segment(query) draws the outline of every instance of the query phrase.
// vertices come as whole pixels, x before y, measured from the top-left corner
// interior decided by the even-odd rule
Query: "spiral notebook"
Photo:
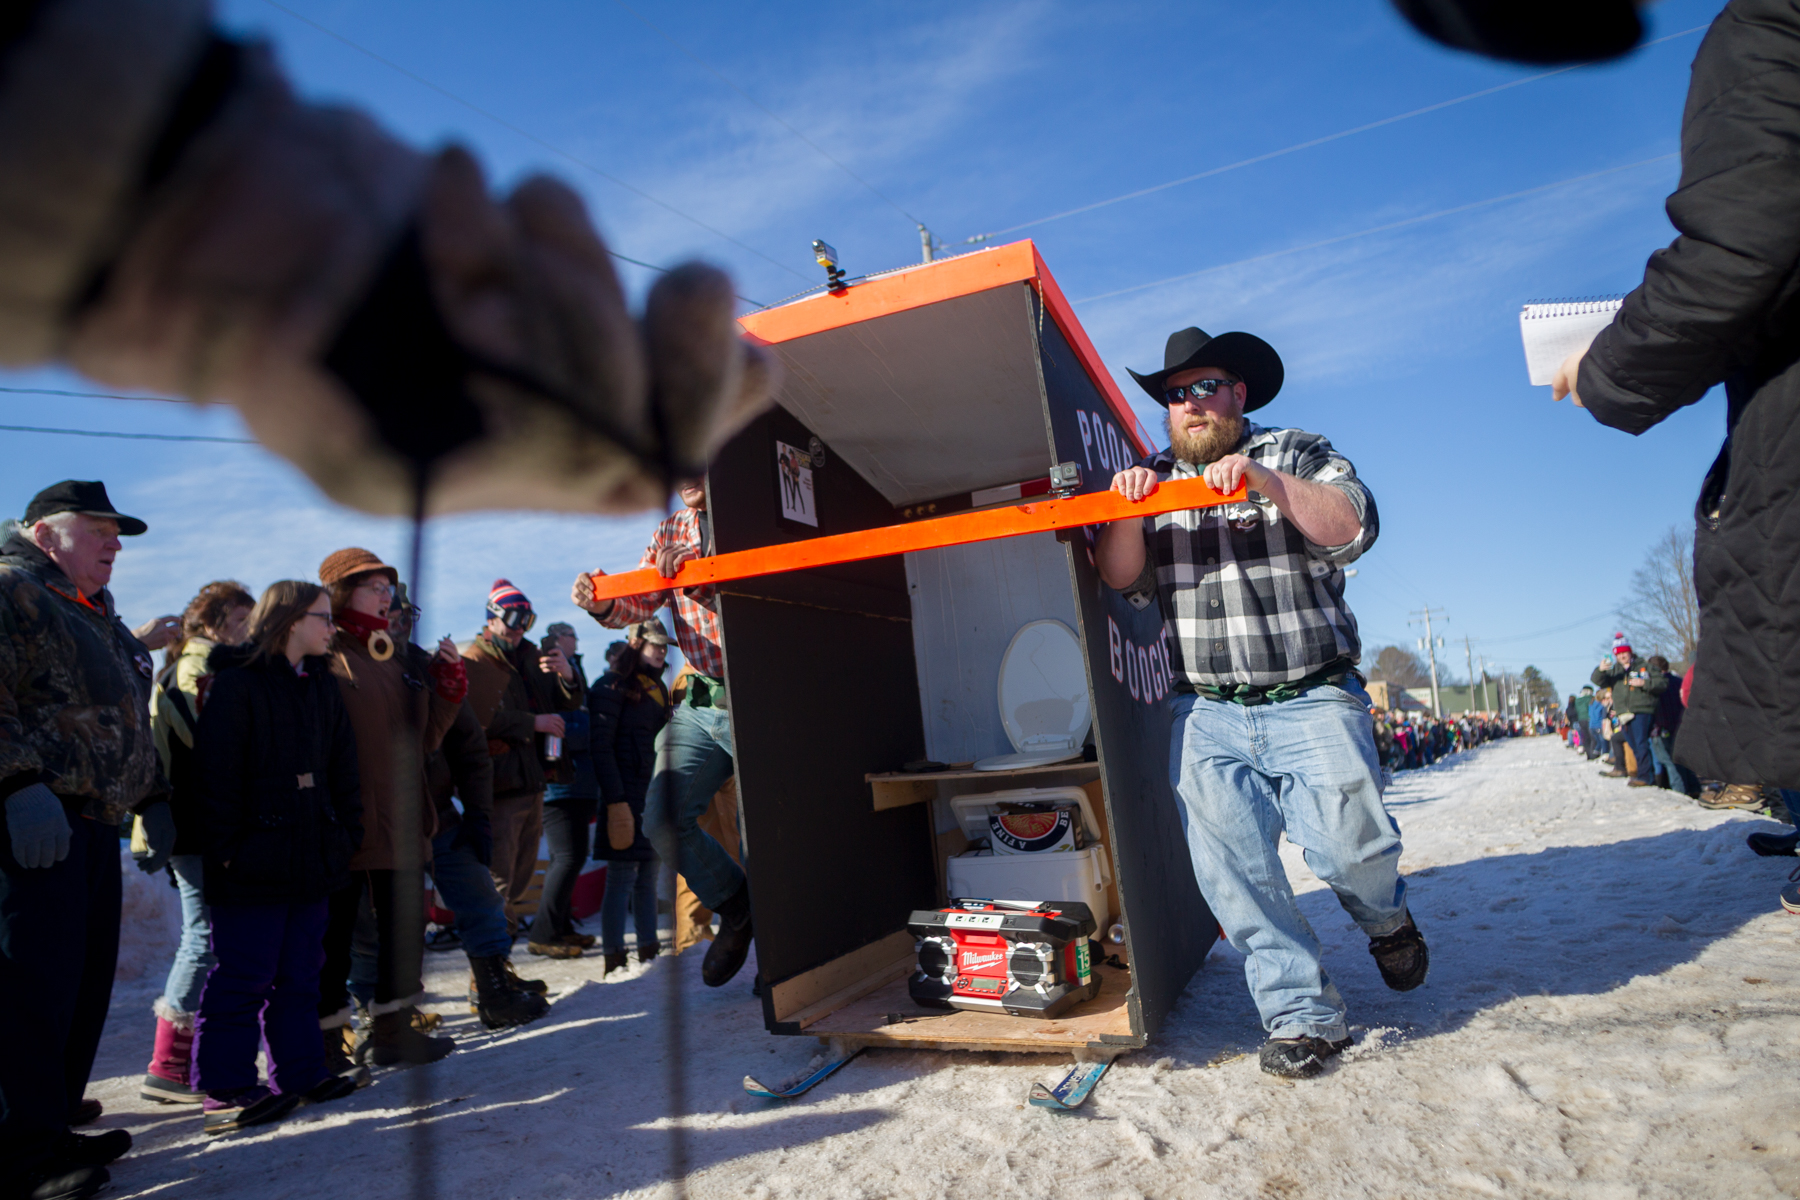
[[[1622,307],[1623,297],[1526,303],[1521,309],[1520,326],[1530,382],[1534,386],[1550,386],[1555,372],[1568,355],[1578,350],[1584,350]]]

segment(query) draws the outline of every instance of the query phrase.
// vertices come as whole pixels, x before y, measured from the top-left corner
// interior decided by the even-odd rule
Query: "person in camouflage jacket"
[[[150,652],[120,621],[106,586],[123,536],[145,532],[144,522],[115,512],[101,483],[64,481],[35,496],[18,530],[0,546],[0,798],[6,831],[0,838],[0,1028],[25,1032],[0,1055],[0,1194],[111,1161],[130,1146],[121,1131],[83,1139],[69,1125],[94,1119],[100,1106],[82,1098],[108,1012],[118,948],[121,902],[119,823],[132,811],[142,815],[157,870],[174,845],[174,826],[148,716],[153,670]]]

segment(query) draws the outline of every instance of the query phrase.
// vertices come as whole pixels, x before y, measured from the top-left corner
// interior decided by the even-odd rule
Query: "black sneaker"
[[[87,1200],[110,1186],[110,1174],[104,1167],[79,1165],[55,1156],[51,1161],[25,1171],[17,1186],[18,1190],[5,1193],[10,1197],[15,1195],[26,1200]]]
[[[302,1104],[311,1105],[325,1103],[344,1098],[354,1093],[360,1084],[354,1075],[342,1075],[328,1074],[325,1078],[303,1093],[301,1099]],[[366,1075],[367,1067],[360,1068]]]
[[[1762,832],[1751,834],[1747,839],[1747,846],[1760,856],[1797,856],[1797,846],[1800,846],[1800,829],[1786,834],[1773,834]]]
[[[287,1116],[299,1104],[300,1096],[291,1093],[276,1095],[264,1086],[258,1085],[227,1093],[209,1094],[203,1105],[203,1132],[210,1136],[227,1135],[258,1126],[276,1122]]]
[[[1429,965],[1428,949],[1424,940],[1409,914],[1404,925],[1389,935],[1370,939],[1369,948],[1384,981],[1390,989],[1400,992],[1412,990],[1425,982]]]
[[[1323,1072],[1327,1060],[1338,1055],[1353,1044],[1349,1036],[1335,1042],[1312,1036],[1272,1037],[1262,1048],[1259,1055],[1259,1064],[1263,1072],[1283,1078],[1311,1078]]]
[[[133,1144],[131,1134],[125,1129],[113,1129],[100,1134],[86,1135],[67,1133],[58,1148],[58,1156],[61,1161],[72,1165],[96,1167],[106,1166],[126,1154]]]
[[[73,1127],[90,1124],[99,1118],[104,1110],[101,1101],[84,1098],[72,1105],[67,1118],[67,1124]]]

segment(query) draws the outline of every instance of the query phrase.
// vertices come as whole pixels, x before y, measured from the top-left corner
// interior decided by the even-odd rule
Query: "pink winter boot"
[[[159,1000],[155,1008],[157,1019],[153,1057],[148,1067],[140,1092],[142,1098],[168,1104],[201,1104],[205,1098],[202,1093],[191,1090],[189,1080],[194,1035],[192,1014],[180,1013],[168,1008]]]

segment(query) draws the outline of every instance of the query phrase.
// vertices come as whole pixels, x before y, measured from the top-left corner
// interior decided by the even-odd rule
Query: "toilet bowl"
[[[1084,658],[1077,636],[1066,624],[1052,618],[1029,622],[1016,632],[1003,658],[998,678],[997,695],[1003,726],[1015,751],[978,760],[972,765],[976,771],[998,771],[1053,764],[1081,757],[1092,720],[1092,704]]]

